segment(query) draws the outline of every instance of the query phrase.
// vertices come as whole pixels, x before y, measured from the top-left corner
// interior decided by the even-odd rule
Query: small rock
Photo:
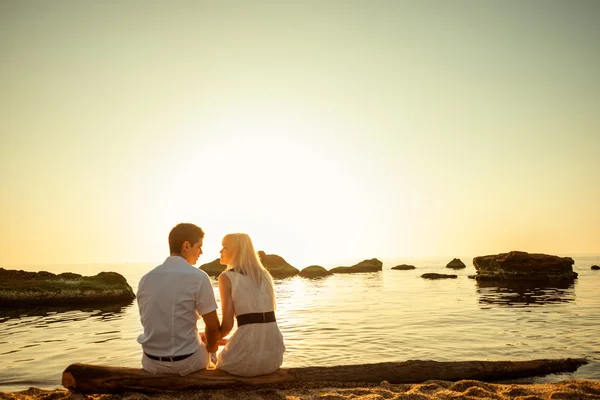
[[[285,259],[280,256],[273,254],[267,254],[263,251],[259,251],[258,255],[264,267],[269,271],[273,278],[285,278],[293,276],[298,275],[299,270],[289,264]]]
[[[225,270],[226,266],[227,265],[221,265],[220,261],[220,257],[208,263],[202,265],[198,268],[205,272],[210,276],[217,277]]]
[[[594,265],[590,267],[592,268],[590,269],[595,270],[600,270],[600,266],[596,265]]]
[[[445,268],[458,269],[466,268],[466,265],[459,259],[455,258],[447,264]]]
[[[457,278],[457,275],[451,274],[446,274],[430,273],[426,273],[422,275],[421,274],[421,278],[428,279],[452,279]]]
[[[403,264],[390,268],[393,270],[411,270],[416,269],[416,267],[412,265]]]
[[[312,266],[307,267],[300,271],[299,275],[306,278],[312,278],[328,276],[334,274],[321,266],[315,265],[314,265]]]
[[[382,267],[383,263],[379,260],[375,258],[367,260],[364,260],[352,266],[342,266],[334,268],[330,270],[333,273],[354,273],[371,272],[375,272],[382,271]]]

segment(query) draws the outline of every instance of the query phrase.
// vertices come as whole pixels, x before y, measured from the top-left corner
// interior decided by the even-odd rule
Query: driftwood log
[[[544,359],[525,361],[479,361],[445,362],[412,360],[404,362],[393,362],[359,365],[281,369],[272,374],[249,378],[234,376],[219,370],[202,370],[185,376],[167,375],[153,375],[141,369],[89,365],[85,364],[72,364],[63,372],[62,383],[69,390],[82,393],[117,393],[127,391],[149,392],[228,388],[252,385],[266,385],[308,382],[351,382],[378,383],[385,380],[391,383],[419,383],[429,380],[439,380],[456,381],[465,379],[487,381],[495,381],[574,371],[580,366],[588,362],[584,359]]]

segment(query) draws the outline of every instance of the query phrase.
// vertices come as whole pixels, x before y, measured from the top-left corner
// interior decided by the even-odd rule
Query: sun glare
[[[255,109],[251,115],[233,116],[210,124],[212,138],[209,142],[196,143],[198,155],[189,160],[174,159],[164,165],[175,165],[179,171],[188,171],[187,175],[173,177],[169,170],[157,172],[172,186],[155,200],[161,215],[156,215],[164,227],[182,220],[195,221],[206,230],[204,262],[208,262],[218,255],[221,237],[228,232],[242,231],[250,234],[258,250],[282,255],[291,263],[301,268],[312,263],[324,263],[349,253],[344,247],[349,228],[361,218],[359,213],[365,202],[364,191],[358,186],[352,172],[341,167],[344,163],[332,157],[326,146],[313,139],[325,134],[316,124],[281,111],[271,118],[271,110],[260,112]],[[188,192],[174,199],[172,193],[181,193],[181,186]],[[200,177],[193,183],[194,175]]]
[[[152,249],[154,258],[162,258],[163,238],[158,232],[167,232],[176,222],[193,221],[205,229],[204,255],[200,263],[211,261],[218,256],[222,236],[232,232],[246,232],[251,235],[257,249],[281,255],[294,266],[301,268],[314,264],[330,265],[343,259],[360,261],[364,257],[385,256],[381,250],[391,253],[410,249],[409,240],[421,211],[409,188],[413,184],[400,171],[386,170],[384,175],[357,168],[356,157],[377,159],[379,155],[348,153],[338,151],[343,142],[327,141],[320,138],[337,136],[336,125],[305,113],[269,107],[262,109],[255,107],[243,113],[216,116],[200,125],[190,120],[183,136],[204,138],[190,144],[191,157],[184,157],[181,151],[170,152],[169,158],[153,164],[148,170],[148,180],[156,184],[141,185],[137,196],[150,199],[143,207],[152,218],[146,221],[147,242],[156,244]],[[383,228],[393,219],[404,220],[391,234]],[[397,187],[390,187],[385,181],[390,179],[390,174],[396,174]]]

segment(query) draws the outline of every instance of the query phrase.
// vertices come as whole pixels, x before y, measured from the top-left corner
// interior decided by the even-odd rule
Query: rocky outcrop
[[[333,273],[326,269],[320,266],[314,265],[312,266],[307,267],[300,271],[299,275],[306,278],[314,278],[328,276],[333,274]]]
[[[263,265],[269,272],[273,278],[285,278],[299,274],[299,270],[289,264],[280,256],[272,254],[265,254],[263,250],[257,253]],[[220,264],[220,257],[208,263],[204,264],[198,267],[210,276],[217,277],[225,270],[226,266]]]
[[[127,304],[131,303],[135,297],[133,290],[122,275],[114,272],[102,272],[94,276],[84,276],[73,273],[54,274],[46,271],[36,272],[30,272],[19,270],[7,270],[0,267],[0,308],[62,306],[83,306],[94,305]]]
[[[403,264],[390,268],[393,270],[411,270],[416,269],[416,267],[412,265]]]
[[[438,279],[452,279],[457,278],[457,275],[451,274],[446,274],[430,273],[426,273],[422,275],[421,274],[421,278],[428,279],[433,279],[431,280]]]
[[[259,251],[258,255],[261,261],[265,268],[269,271],[273,278],[285,278],[293,276],[298,274],[299,270],[291,265],[281,257],[277,255],[273,254],[267,254],[263,251]]]
[[[473,258],[473,264],[477,272],[474,279],[481,280],[494,280],[549,281],[574,280],[577,276],[572,267],[574,262],[572,258],[541,254],[531,254],[519,251],[510,251],[512,252],[478,257]]]
[[[590,267],[592,268],[590,269],[595,270],[600,270],[600,266],[596,265],[594,265]]]
[[[446,268],[457,269],[461,269],[466,268],[466,266],[460,259],[454,258],[453,260],[449,262],[446,266]]]
[[[210,276],[217,277],[224,271],[226,267],[225,265],[221,265],[220,261],[220,257],[208,263],[202,265],[198,268],[205,272]]]
[[[352,266],[342,266],[334,268],[330,270],[333,273],[354,273],[371,272],[375,272],[382,271],[382,267],[383,263],[379,260],[375,258],[367,260],[364,260]]]

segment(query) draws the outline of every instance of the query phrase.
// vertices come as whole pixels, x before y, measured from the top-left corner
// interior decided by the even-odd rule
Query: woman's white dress
[[[282,335],[276,322],[258,323],[242,325],[235,331],[224,348],[218,355],[216,368],[234,375],[249,377],[267,374],[274,372],[281,366],[285,349]],[[268,282],[264,282],[258,289],[250,278],[244,275],[231,270],[224,272],[231,281],[233,306],[235,315],[274,311],[271,291]]]

